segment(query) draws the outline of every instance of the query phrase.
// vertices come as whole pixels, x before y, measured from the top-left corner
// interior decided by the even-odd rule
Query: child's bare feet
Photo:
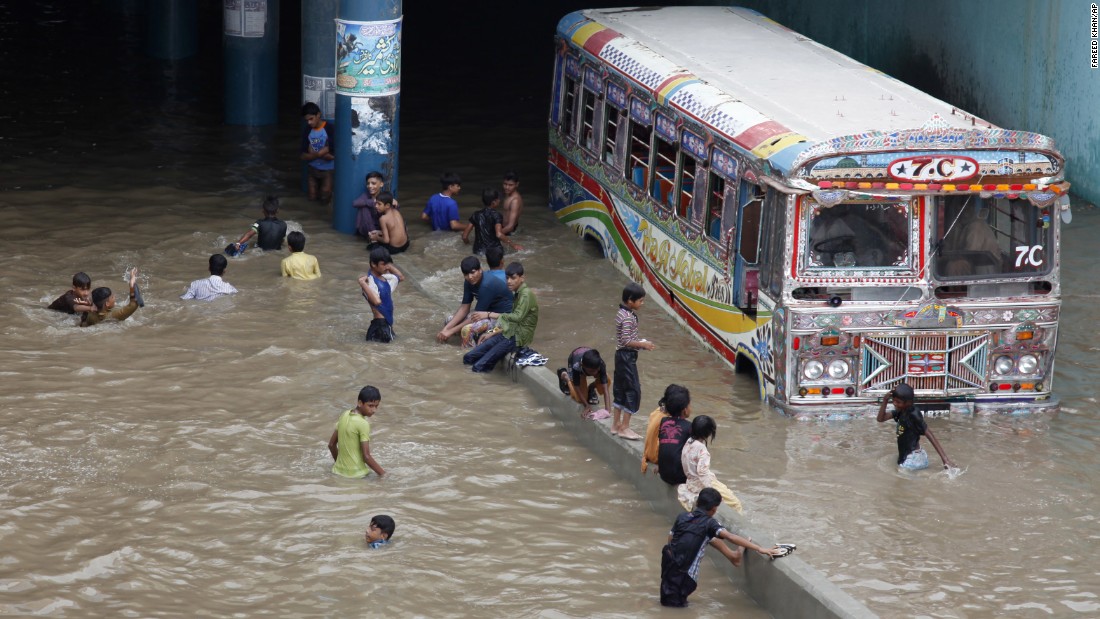
[[[741,548],[737,548],[734,552],[735,557],[731,561],[735,567],[739,567],[741,564],[743,555],[743,551]]]

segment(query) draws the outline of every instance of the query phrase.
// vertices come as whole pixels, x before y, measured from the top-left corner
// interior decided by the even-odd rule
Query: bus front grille
[[[913,330],[864,333],[862,337],[860,367],[861,376],[860,391],[865,394],[881,394],[889,391],[902,382],[909,384],[919,396],[950,396],[985,392],[990,340],[989,331],[935,332]]]

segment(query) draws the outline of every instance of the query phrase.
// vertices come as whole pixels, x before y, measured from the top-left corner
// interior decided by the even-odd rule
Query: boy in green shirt
[[[374,459],[370,452],[370,424],[368,419],[377,412],[381,398],[379,390],[372,386],[366,386],[360,391],[356,408],[345,411],[341,416],[328,444],[329,450],[335,461],[331,472],[345,477],[360,478],[367,476],[372,470],[381,478],[386,472]]]

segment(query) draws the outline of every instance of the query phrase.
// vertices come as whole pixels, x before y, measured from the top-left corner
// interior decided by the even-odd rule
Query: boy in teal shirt
[[[341,416],[328,444],[329,450],[334,460],[332,472],[345,477],[360,478],[367,476],[372,470],[381,478],[386,472],[374,459],[370,452],[370,424],[368,420],[377,412],[381,398],[379,390],[372,386],[365,386],[359,393],[357,406],[344,412]]]

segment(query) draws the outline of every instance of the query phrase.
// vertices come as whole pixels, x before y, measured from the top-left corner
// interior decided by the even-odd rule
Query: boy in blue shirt
[[[370,273],[359,277],[358,281],[364,297],[370,305],[373,316],[365,340],[389,343],[395,336],[392,326],[394,322],[394,314],[393,295],[399,282],[404,280],[404,276],[394,265],[389,252],[385,248],[377,247],[370,252]]]
[[[313,101],[303,105],[301,112],[307,124],[302,134],[300,159],[308,162],[309,181],[308,186],[308,193],[310,201],[328,202],[332,194],[335,156],[333,139],[334,133],[332,126],[323,119],[319,107]]]
[[[433,230],[438,231],[443,230],[462,231],[466,228],[459,220],[458,205],[454,197],[461,191],[461,179],[457,174],[445,172],[440,179],[442,190],[439,194],[434,195],[429,199],[421,216],[422,220],[430,222]]]

